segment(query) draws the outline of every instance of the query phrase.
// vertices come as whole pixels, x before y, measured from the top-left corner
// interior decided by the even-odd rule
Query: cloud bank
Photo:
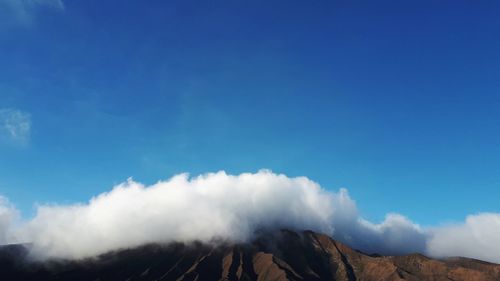
[[[0,109],[0,141],[15,143],[20,144],[25,144],[29,141],[31,130],[31,114],[15,109],[6,108],[8,109]]]
[[[16,211],[4,200],[0,202],[0,243],[33,242],[32,255],[41,258],[63,258],[76,259],[90,257],[113,250],[138,246],[147,243],[166,243],[174,241],[189,242],[195,240],[209,242],[220,239],[242,242],[251,239],[255,232],[261,229],[276,229],[311,230],[325,233],[360,250],[385,254],[399,254],[418,252],[441,256],[457,255],[482,258],[492,261],[500,261],[500,251],[496,248],[478,247],[500,241],[500,221],[498,215],[491,214],[468,217],[466,224],[425,230],[400,214],[389,214],[383,222],[378,224],[367,221],[360,216],[355,203],[344,188],[337,192],[328,191],[306,177],[291,178],[264,170],[255,173],[246,173],[238,175],[229,175],[224,172],[212,173],[191,178],[185,173],[149,186],[145,186],[130,179],[107,192],[94,197],[88,203],[71,205],[45,205],[39,206],[35,217],[27,221],[14,223]]]
[[[428,242],[428,253],[433,256],[441,257],[452,256],[466,256],[488,261],[500,263],[500,214],[496,213],[485,213],[481,214],[468,216],[464,223],[438,228],[430,231],[432,235]]]

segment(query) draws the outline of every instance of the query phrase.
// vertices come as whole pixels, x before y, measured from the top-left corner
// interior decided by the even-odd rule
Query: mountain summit
[[[29,258],[26,247],[19,245],[4,246],[0,248],[0,280],[85,280],[96,281],[119,280],[127,281],[144,280],[182,280],[197,281],[270,280],[333,280],[352,281],[356,280],[373,281],[420,280],[451,281],[500,281],[500,265],[464,258],[455,258],[443,260],[436,260],[417,254],[402,256],[388,256],[368,255],[350,248],[324,235],[309,231],[297,232],[284,230],[277,232],[260,234],[250,243],[235,244],[218,242],[213,244],[193,243],[188,244],[176,243],[165,245],[151,245],[108,253],[95,258],[76,261],[62,260],[34,261]]]

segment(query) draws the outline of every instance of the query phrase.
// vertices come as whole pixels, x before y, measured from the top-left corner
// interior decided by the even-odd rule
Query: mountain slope
[[[97,281],[116,280],[177,280],[182,281],[209,280],[343,280],[348,281],[359,280],[370,281],[381,280],[394,281],[398,280],[473,281],[500,280],[500,266],[472,259],[458,258],[443,261],[431,259],[418,254],[396,257],[375,257],[361,253],[333,240],[327,236],[308,231],[299,233],[284,230],[278,233],[262,234],[251,243],[231,245],[227,244],[208,245],[199,243],[194,243],[187,245],[176,243],[162,246],[152,245],[105,254],[97,258],[80,261],[63,261],[31,262],[27,261],[27,252],[23,246],[5,246],[0,249],[0,280],[93,280]]]

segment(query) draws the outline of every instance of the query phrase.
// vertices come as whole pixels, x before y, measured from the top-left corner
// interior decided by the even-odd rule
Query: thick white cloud
[[[0,109],[0,140],[21,144],[25,144],[29,140],[31,129],[31,118],[30,114],[19,110],[13,109]]]
[[[32,255],[41,258],[84,258],[119,249],[133,247],[148,243],[166,243],[174,241],[188,242],[196,240],[210,242],[221,239],[238,242],[247,241],[260,229],[276,229],[311,230],[325,233],[353,247],[369,253],[400,254],[415,252],[426,253],[435,256],[467,256],[493,261],[500,261],[500,219],[498,214],[486,214],[469,217],[464,225],[424,229],[399,214],[389,214],[384,221],[378,224],[367,221],[360,216],[355,203],[349,196],[347,190],[342,189],[338,192],[327,191],[314,182],[304,177],[291,178],[264,170],[255,173],[246,173],[238,175],[229,175],[224,172],[213,173],[191,178],[185,173],[150,186],[145,186],[131,179],[115,187],[109,192],[98,195],[86,203],[70,205],[39,205],[35,218],[12,226],[16,212],[5,199],[0,206],[0,242],[33,242]]]
[[[131,247],[152,242],[188,241],[199,240],[209,242],[218,238],[243,241],[251,237],[254,231],[263,228],[274,228],[311,229],[328,233],[332,232],[330,222],[334,212],[341,211],[334,208],[334,202],[340,200],[337,195],[325,192],[315,183],[305,178],[290,178],[264,171],[254,174],[242,174],[238,176],[231,176],[222,172],[204,175],[191,179],[185,174],[176,176],[167,181],[147,187],[131,180],[115,187],[111,192],[102,194],[94,198],[87,204],[67,206],[43,206],[39,208],[36,217],[19,231],[25,240],[34,242],[34,251],[38,254],[53,256],[75,258],[90,256],[118,248]]]
[[[12,242],[26,241],[33,242],[33,253],[38,256],[49,257],[78,258],[88,257],[116,249],[138,246],[144,243],[199,240],[209,242],[219,238],[237,241],[247,241],[258,229],[273,229],[286,228],[298,230],[308,229],[334,235],[355,247],[380,252],[403,252],[398,247],[408,242],[400,238],[407,233],[416,236],[422,235],[419,229],[403,218],[390,216],[379,226],[360,219],[355,203],[343,188],[339,193],[326,191],[316,183],[304,177],[292,178],[263,170],[253,174],[247,173],[234,176],[221,172],[191,178],[183,174],[147,187],[131,180],[117,186],[111,191],[91,199],[88,203],[67,206],[51,205],[40,206],[34,218],[9,231]]]
[[[454,256],[464,256],[500,263],[500,214],[496,213],[483,213],[476,215],[471,215],[467,217],[464,223],[455,225],[446,226],[430,230],[432,235],[428,242],[428,254],[439,257]]]

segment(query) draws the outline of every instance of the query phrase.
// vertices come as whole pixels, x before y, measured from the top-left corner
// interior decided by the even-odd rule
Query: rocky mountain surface
[[[0,248],[0,280],[85,280],[96,281],[119,280],[127,281],[144,280],[224,281],[243,280],[291,280],[394,281],[398,280],[461,281],[500,281],[500,265],[464,258],[456,258],[444,260],[436,260],[417,254],[396,257],[390,256],[371,256],[352,249],[324,235],[308,231],[298,233],[284,230],[276,233],[261,235],[251,243],[239,244],[218,243],[213,245],[198,243],[185,244],[177,243],[166,245],[149,245],[137,248],[108,253],[95,258],[77,261],[52,260],[41,262],[30,261],[25,247],[18,245],[4,246]]]

